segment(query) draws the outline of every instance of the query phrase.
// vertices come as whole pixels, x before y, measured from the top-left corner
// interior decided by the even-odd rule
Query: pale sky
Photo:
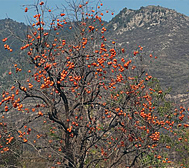
[[[116,14],[118,14],[122,9],[126,7],[129,9],[138,9],[142,6],[155,5],[160,5],[160,6],[176,10],[176,11],[186,15],[189,16],[189,0],[102,0],[100,1],[104,4],[102,9],[108,9],[112,10]],[[24,12],[24,8],[23,5],[34,4],[37,0],[0,0],[0,19],[9,18],[10,18],[19,22],[26,22],[27,18],[27,16],[31,17],[34,13],[30,11],[27,13]],[[44,0],[44,2],[46,2],[49,7],[55,7],[55,5],[59,6],[62,4],[66,5],[66,1],[70,1],[68,0]],[[103,18],[105,20],[109,20],[113,17],[109,14],[105,14]],[[97,3],[97,0],[88,0],[91,1],[96,1]],[[74,1],[78,1],[80,0],[76,0]]]

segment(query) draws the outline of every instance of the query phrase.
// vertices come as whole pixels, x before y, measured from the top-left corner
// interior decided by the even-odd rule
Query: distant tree
[[[1,112],[2,118],[9,125],[12,121],[7,117],[11,114],[17,115],[16,121],[12,119],[14,126],[11,130],[17,131],[18,137],[15,138],[32,147],[40,157],[46,160],[46,166],[65,167],[76,167],[80,168],[87,167],[134,167],[157,166],[161,165],[163,158],[161,151],[165,148],[159,143],[162,134],[163,135],[173,129],[173,120],[172,109],[167,107],[165,99],[165,94],[160,88],[155,79],[146,72],[143,63],[143,47],[139,46],[130,57],[125,55],[125,48],[118,48],[115,41],[105,39],[106,29],[102,21],[103,14],[101,10],[103,4],[99,2],[95,9],[90,6],[88,1],[77,3],[74,1],[70,2],[67,7],[63,7],[58,15],[53,14],[53,12],[42,0],[35,5],[26,7],[25,12],[34,8],[37,13],[34,16],[34,21],[31,21],[32,28],[28,28],[28,33],[24,42],[20,49],[28,60],[28,57],[33,68],[23,73],[27,76],[25,81],[20,81],[16,80],[15,84],[8,90],[2,94],[1,106],[2,108]],[[22,71],[18,64],[15,64],[15,72],[19,75]],[[5,48],[11,50],[11,45]],[[5,132],[8,137],[9,132]],[[2,149],[6,148],[6,143]]]

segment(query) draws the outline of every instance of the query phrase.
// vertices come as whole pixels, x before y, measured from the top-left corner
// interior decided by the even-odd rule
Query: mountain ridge
[[[159,6],[150,5],[146,7],[141,7],[140,9],[136,10],[129,9],[125,8],[120,11],[121,12],[109,21],[110,26],[112,23],[113,25],[113,29],[116,30],[120,25],[124,27],[125,30],[131,30],[136,28],[137,27],[150,26],[154,26],[160,24],[165,21],[174,17],[174,18],[178,18],[185,21],[189,21],[189,17],[183,14],[179,13],[172,9],[166,8]],[[124,23],[123,25],[121,24]]]
[[[189,60],[189,46],[188,48],[189,40],[189,17],[183,14],[179,13],[172,9],[166,8],[159,6],[150,5],[146,7],[142,7],[138,10],[134,10],[125,8],[120,11],[117,15],[104,25],[107,29],[107,37],[110,39],[116,39],[116,43],[122,47],[126,48],[128,53],[132,53],[135,48],[139,45],[141,45],[145,48],[146,54],[145,56],[147,60],[150,53],[159,58],[153,63],[153,67],[149,68],[149,72],[159,79],[162,84],[163,88],[173,87],[172,88],[171,94],[181,94],[185,93],[189,88],[188,84],[189,78],[189,70],[188,66]],[[21,33],[24,37],[24,31],[19,33],[19,30],[26,30],[27,26],[22,23],[19,23],[10,19],[0,20],[0,30],[1,30],[3,22],[6,22],[4,26],[8,24],[7,22],[11,22],[15,23],[13,25],[19,24],[16,27],[12,26],[17,29],[16,33],[20,35]],[[4,54],[5,53],[2,42],[0,42],[0,52]],[[5,37],[0,34],[0,39]],[[17,50],[20,48],[15,46],[15,49]],[[5,59],[9,58],[6,54]],[[0,71],[0,75],[2,75],[1,70]],[[7,35],[4,32],[3,35]]]

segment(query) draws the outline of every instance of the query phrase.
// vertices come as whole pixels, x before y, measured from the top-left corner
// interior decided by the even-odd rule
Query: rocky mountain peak
[[[152,5],[145,7],[141,7],[141,8],[137,10],[133,10],[125,8],[117,15],[111,20],[109,24],[109,28],[113,28],[119,34],[120,34],[125,31],[128,31],[142,27],[148,28],[148,29],[154,26],[158,26],[167,25],[167,23],[175,23],[179,22],[183,24],[182,27],[184,26],[188,26],[189,24],[189,18],[186,16],[182,14],[178,13],[174,10],[166,8],[159,6],[153,6]]]

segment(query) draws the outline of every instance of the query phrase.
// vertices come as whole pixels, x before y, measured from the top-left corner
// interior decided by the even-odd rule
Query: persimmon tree
[[[37,4],[26,6],[25,12],[34,9],[37,13],[31,21],[31,26],[27,31],[28,33],[20,49],[22,54],[30,63],[30,67],[26,72],[22,72],[21,65],[14,63],[15,72],[9,73],[15,81],[14,85],[2,94],[1,106],[2,123],[6,122],[9,123],[13,122],[14,126],[11,131],[17,131],[18,137],[4,139],[10,142],[2,147],[2,153],[8,151],[7,145],[14,139],[27,144],[37,151],[39,157],[45,158],[47,162],[47,166],[74,167],[114,167],[118,166],[127,167],[152,165],[149,159],[147,164],[144,160],[150,155],[157,156],[158,161],[162,159],[161,155],[158,151],[160,137],[173,123],[172,110],[167,108],[167,111],[161,109],[166,109],[165,94],[156,84],[155,80],[146,72],[144,64],[144,59],[154,59],[143,54],[143,47],[139,46],[131,55],[126,54],[126,49],[117,47],[115,40],[107,40],[106,33],[106,28],[102,19],[103,13],[102,9],[103,4],[99,2],[95,9],[89,6],[89,2],[81,1],[79,4],[73,1],[66,7],[62,6],[58,15],[53,14],[52,9],[48,8],[44,2],[37,2]],[[21,73],[25,73],[26,80],[18,80],[14,77]],[[20,119],[16,121],[7,119],[8,115],[13,114]],[[7,131],[5,136],[13,137]],[[9,48],[4,48],[10,50],[12,47],[7,44]],[[4,43],[8,40],[5,36]]]

